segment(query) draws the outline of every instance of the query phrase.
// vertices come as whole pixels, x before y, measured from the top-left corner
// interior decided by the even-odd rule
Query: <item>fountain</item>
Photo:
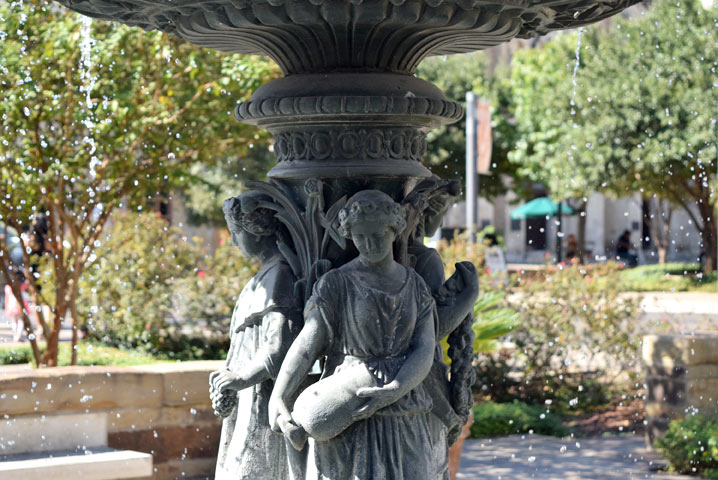
[[[268,174],[269,181],[249,184],[251,191],[225,203],[225,212],[236,244],[247,254],[261,258],[264,269],[241,294],[232,324],[233,345],[226,369],[212,374],[212,399],[217,415],[226,416],[217,478],[255,478],[272,471],[275,478],[446,478],[447,447],[457,439],[471,406],[472,358],[471,308],[479,289],[471,264],[457,264],[457,273],[445,281],[437,253],[423,246],[420,239],[437,228],[446,209],[459,195],[458,185],[432,176],[422,163],[428,129],[460,119],[462,106],[447,100],[438,88],[412,75],[420,62],[428,56],[470,52],[518,38],[527,38],[595,22],[628,8],[635,0],[56,0],[82,15],[172,33],[196,45],[228,52],[271,56],[286,75],[257,89],[250,101],[237,105],[235,118],[271,131],[278,163]],[[449,334],[451,371],[444,364],[437,340]],[[322,381],[311,376],[312,365],[323,370]],[[276,470],[278,459],[287,458],[287,467]],[[247,339],[255,339],[253,349],[246,346]]]

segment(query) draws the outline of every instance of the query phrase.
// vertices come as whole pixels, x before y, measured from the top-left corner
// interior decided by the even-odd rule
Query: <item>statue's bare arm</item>
[[[243,365],[241,369],[236,371],[227,368],[213,372],[210,376],[210,383],[214,391],[220,393],[229,390],[238,391],[269,379],[276,377],[284,355],[291,341],[288,337],[289,321],[282,312],[271,312],[265,316],[262,323],[268,326],[265,336],[265,347],[258,351],[251,361]]]
[[[294,394],[311,370],[314,363],[326,349],[328,341],[328,333],[318,309],[313,309],[306,318],[304,326],[287,353],[283,361],[273,389],[268,408],[269,412],[269,424],[276,431],[280,430],[277,421],[280,416],[284,416],[288,419],[292,419],[287,405],[288,399]]]

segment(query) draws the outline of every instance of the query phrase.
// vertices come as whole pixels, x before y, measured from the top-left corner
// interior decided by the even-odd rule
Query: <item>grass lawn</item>
[[[620,290],[641,292],[656,291],[677,292],[688,291],[710,293],[718,293],[718,278],[715,272],[707,276],[702,273],[698,263],[668,263],[664,265],[646,265],[623,270],[618,273]]]
[[[89,366],[95,365],[102,366],[128,366],[161,362],[151,355],[133,350],[124,350],[97,344],[81,340],[77,346],[78,354],[78,365]],[[33,363],[33,359],[30,344],[13,347],[0,347],[0,365]],[[70,365],[71,353],[71,345],[67,343],[60,343],[59,362],[60,367]]]

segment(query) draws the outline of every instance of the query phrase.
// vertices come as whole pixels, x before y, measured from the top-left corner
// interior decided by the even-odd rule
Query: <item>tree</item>
[[[84,270],[96,260],[94,250],[100,245],[102,231],[116,208],[142,209],[156,196],[188,181],[190,165],[240,156],[251,143],[261,143],[264,138],[257,130],[237,124],[230,115],[234,103],[245,98],[277,71],[272,64],[257,58],[222,54],[197,48],[161,34],[105,23],[91,24],[88,20],[39,0],[30,1],[0,4],[0,30],[4,32],[0,62],[0,115],[3,120],[0,147],[0,220],[20,231],[45,218],[47,226],[46,248],[49,252],[53,299],[45,298],[47,290],[40,290],[34,266],[42,261],[33,257],[29,244],[24,246],[24,271],[36,304],[50,304],[53,319],[38,318],[48,347],[42,355],[35,340],[31,340],[36,364],[56,365],[59,334],[63,319],[73,318],[73,346],[77,339],[77,310],[78,281]],[[0,250],[0,271],[8,278],[16,297],[20,298],[20,284],[6,250]],[[26,313],[24,321],[29,334],[30,321]]]
[[[618,196],[637,191],[648,197],[654,195],[684,208],[701,235],[701,244],[705,252],[704,271],[709,272],[716,268],[716,137],[716,106],[718,102],[715,74],[718,63],[718,45],[715,41],[716,10],[704,10],[697,0],[677,3],[658,1],[641,18],[619,21],[613,30],[593,26],[582,35],[581,64],[577,71],[574,96],[571,76],[575,63],[576,35],[564,35],[548,43],[543,49],[523,52],[515,58],[512,75],[516,117],[521,140],[509,157],[526,173],[547,184],[555,197],[584,197],[593,189]]]
[[[276,158],[267,146],[259,144],[249,144],[250,151],[240,159],[230,158],[220,161],[211,166],[200,164],[193,165],[190,170],[192,181],[183,191],[183,198],[188,215],[189,222],[193,224],[209,224],[222,227],[226,224],[222,208],[223,201],[229,197],[234,196],[243,190],[243,184],[250,180],[262,180],[266,178],[267,166],[275,162]]]
[[[449,100],[465,104],[466,93],[473,90],[479,97],[489,101],[493,110],[492,125],[493,130],[492,145],[492,165],[491,174],[480,176],[480,189],[482,197],[489,198],[505,192],[506,188],[501,178],[502,175],[514,176],[516,166],[506,161],[506,155],[513,145],[513,129],[511,116],[503,114],[509,104],[507,95],[509,85],[504,76],[493,78],[488,75],[485,55],[480,52],[470,54],[454,55],[446,57],[433,57],[422,62],[417,71],[418,76],[434,84],[441,89]],[[444,178],[465,179],[465,119],[456,123],[431,130],[427,135],[427,152],[425,158],[432,172]]]

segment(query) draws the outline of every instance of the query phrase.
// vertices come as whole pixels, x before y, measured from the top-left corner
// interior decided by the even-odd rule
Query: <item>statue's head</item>
[[[406,226],[406,213],[403,207],[386,194],[377,190],[364,190],[351,197],[344,208],[339,213],[339,232],[344,236],[352,240],[361,256],[372,262],[377,262],[392,254],[393,250],[393,243],[396,237]]]
[[[255,257],[271,244],[275,244],[275,238],[280,228],[280,223],[275,217],[272,210],[260,206],[261,202],[269,201],[268,197],[255,191],[248,191],[237,197],[232,197],[226,200],[223,205],[223,210],[228,227],[231,234],[233,244],[237,246],[245,257]]]
[[[461,193],[460,183],[455,180],[443,180],[435,177],[425,182],[432,182],[436,185],[428,194],[428,204],[418,225],[414,237],[419,238],[427,236],[433,236],[441,225],[444,216],[448,210],[457,200]]]

